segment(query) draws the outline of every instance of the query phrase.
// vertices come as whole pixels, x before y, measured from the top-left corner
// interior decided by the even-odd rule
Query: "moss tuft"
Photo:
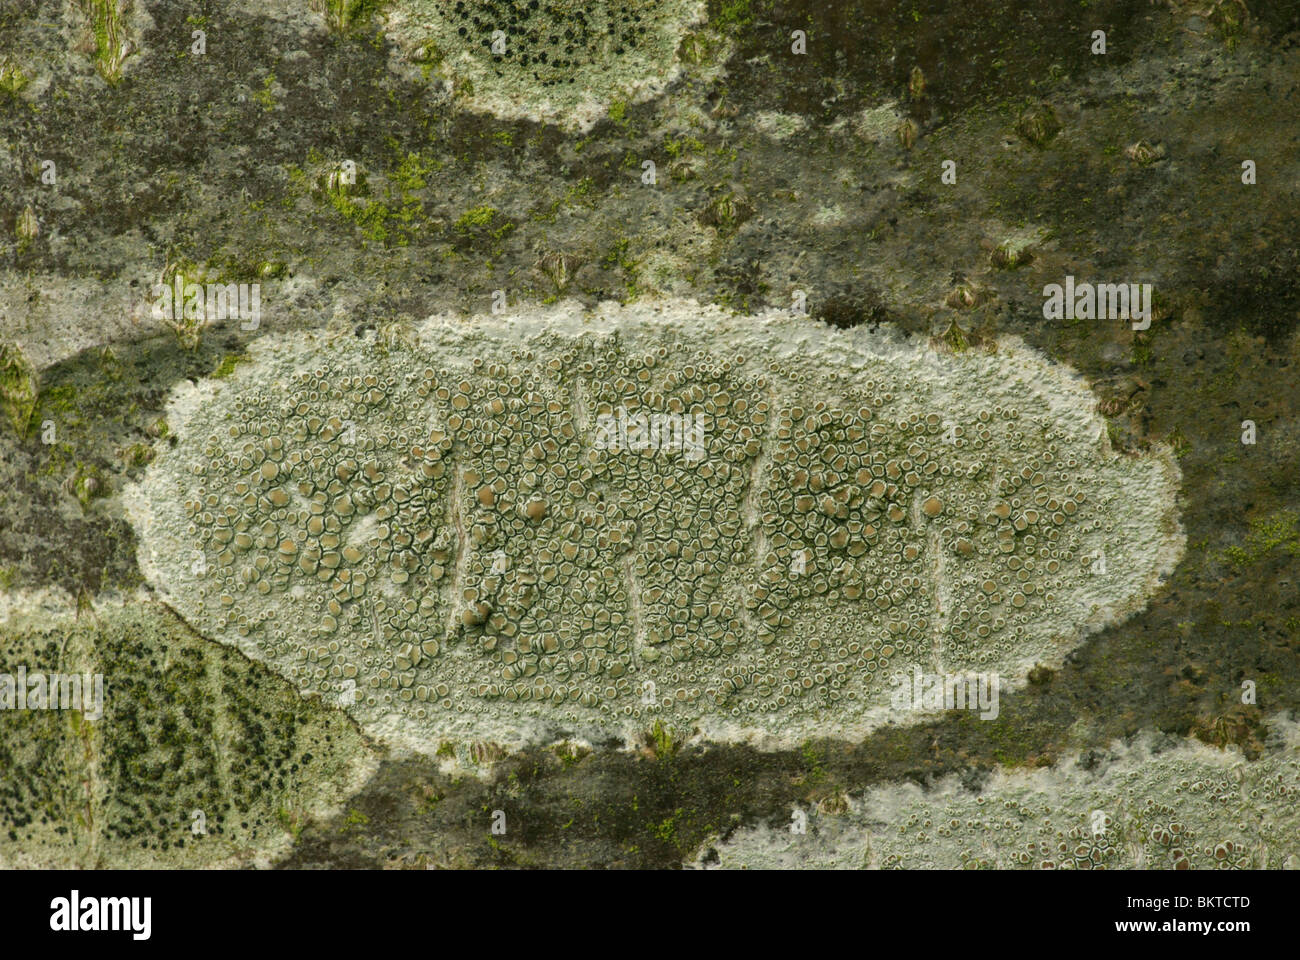
[[[16,345],[0,343],[0,411],[21,438],[25,439],[29,432],[39,392],[39,380],[36,371],[26,359]]]

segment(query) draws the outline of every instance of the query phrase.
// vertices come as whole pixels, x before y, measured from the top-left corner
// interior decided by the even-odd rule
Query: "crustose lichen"
[[[151,464],[132,505],[146,575],[198,629],[271,664],[301,687],[340,702],[375,732],[427,749],[453,734],[514,742],[554,729],[594,733],[649,728],[656,719],[726,737],[748,730],[788,738],[860,731],[890,717],[890,688],[913,667],[928,673],[976,670],[1017,678],[1036,661],[1059,659],[1085,632],[1141,606],[1182,547],[1174,508],[1177,469],[1166,455],[1132,459],[1111,453],[1087,386],[1022,346],[946,353],[777,314],[738,319],[691,304],[614,309],[592,318],[571,304],[513,321],[429,320],[412,346],[389,350],[371,339],[292,335],[254,343],[250,362],[175,399],[171,419],[180,441]],[[687,440],[700,423],[696,456]]]

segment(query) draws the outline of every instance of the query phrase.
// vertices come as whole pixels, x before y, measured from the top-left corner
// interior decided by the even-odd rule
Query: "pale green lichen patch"
[[[763,869],[1300,869],[1300,823],[1294,811],[1300,788],[1300,727],[1280,716],[1270,723],[1270,748],[1260,759],[1247,763],[1237,750],[1222,751],[1148,732],[1131,744],[1113,743],[1109,749],[1047,770],[997,772],[976,792],[966,789],[954,776],[927,791],[913,784],[880,786],[848,801],[843,810],[792,810],[789,824],[746,829],[705,849],[696,865],[707,867]]]
[[[586,130],[608,115],[612,103],[638,102],[660,94],[678,73],[678,47],[687,28],[703,19],[703,5],[695,0],[628,0],[592,3],[587,0],[398,0],[386,10],[388,30],[414,59],[442,72],[459,98],[469,107],[511,119],[530,118]]]
[[[303,701],[283,680],[234,651],[201,639],[165,607],[143,598],[78,605],[50,594],[5,595],[0,603],[0,688],[24,675],[24,702],[0,700],[0,867],[207,867],[264,865],[286,850],[309,817],[327,817],[364,783],[377,764],[356,726],[341,712]],[[101,678],[97,693],[82,685],[81,708],[44,708],[30,693],[36,673]]]
[[[808,122],[802,115],[782,113],[773,111],[764,111],[754,117],[754,126],[763,134],[775,140],[782,141],[801,134],[807,129]]]
[[[585,311],[573,302],[507,319],[431,319],[396,344],[385,338],[299,334],[260,339],[229,377],[182,388],[167,413],[179,443],[163,449],[127,498],[144,574],[197,629],[271,665],[303,690],[342,704],[371,732],[430,753],[447,737],[515,744],[567,735],[632,737],[658,723],[724,740],[860,734],[883,722],[915,719],[890,705],[893,692],[913,667],[930,674],[978,671],[1019,679],[1037,662],[1056,662],[1086,634],[1141,607],[1183,548],[1175,510],[1177,471],[1168,455],[1114,455],[1087,385],[1017,342],[954,354],[855,329],[841,332],[787,313],[738,318],[690,302]],[[660,431],[636,446],[636,417]]]

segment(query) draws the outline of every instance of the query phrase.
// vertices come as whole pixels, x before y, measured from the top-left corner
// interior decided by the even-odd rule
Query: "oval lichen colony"
[[[195,628],[276,668],[303,691],[336,701],[379,737],[429,752],[449,735],[517,744],[556,735],[628,735],[657,721],[723,740],[856,736],[885,721],[907,722],[890,697],[913,671],[943,675],[971,671],[1019,679],[1037,662],[1056,662],[1088,632],[1142,607],[1182,549],[1172,457],[1113,454],[1087,384],[1016,341],[953,355],[860,330],[839,331],[786,313],[737,318],[690,302],[586,310],[573,303],[507,318],[431,318],[403,345],[377,338],[303,333],[262,338],[232,377],[191,386],[174,396],[168,417],[179,441],[161,450],[129,502],[146,577]]]
[[[386,30],[426,76],[440,74],[462,104],[509,119],[530,119],[585,130],[607,116],[620,121],[627,105],[659,95],[679,72],[679,50],[691,26],[704,22],[705,4],[696,0],[546,0],[397,0],[385,9]]]

